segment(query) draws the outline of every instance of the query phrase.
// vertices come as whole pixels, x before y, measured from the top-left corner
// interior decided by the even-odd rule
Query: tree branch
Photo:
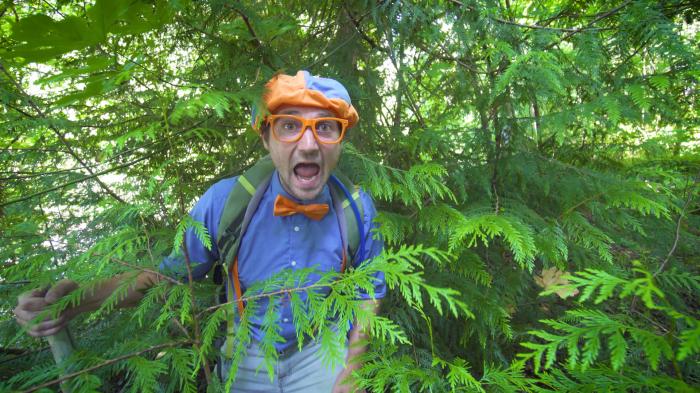
[[[560,42],[566,40],[576,34],[587,30],[591,26],[601,20],[611,16],[631,4],[633,0],[628,0],[619,6],[608,11],[603,13],[599,14],[584,27],[575,30],[563,36],[558,42],[549,45],[544,49],[550,49],[556,45]]]
[[[361,30],[360,25],[360,21],[356,20],[348,8],[346,3],[345,5],[344,3],[343,8],[348,18],[354,25],[355,29],[368,44],[374,49],[387,54],[388,50],[382,47],[377,43],[363,31]]]
[[[319,284],[318,283],[300,287],[290,288],[286,288],[270,292],[247,296],[241,296],[240,301],[246,301],[264,298],[268,298],[277,295],[306,291],[317,288],[330,288],[349,279],[348,277],[347,277],[327,283]],[[222,303],[205,308],[197,314],[198,319],[200,317],[206,312],[212,311],[225,306],[233,305],[239,301],[239,298],[233,301]]]
[[[125,203],[126,202],[98,178],[99,174],[95,174],[88,166],[88,165],[77,153],[67,141],[64,136],[56,127],[49,123],[48,127],[53,131],[61,142],[66,148],[69,154],[81,165],[82,165],[91,176],[88,178],[95,178],[96,181],[105,192],[119,202]],[[24,96],[28,103],[37,113],[40,118],[47,119],[46,115],[23,89],[21,85],[17,82],[4,66],[4,65],[0,63],[0,69],[12,83],[21,95]]]
[[[258,37],[250,22],[249,18],[240,10],[236,8],[232,8],[241,16],[249,32],[253,38],[258,48],[262,48],[263,47],[263,43],[262,42]]]
[[[488,17],[492,20],[504,24],[511,25],[523,28],[532,29],[538,29],[559,32],[570,32],[577,33],[582,31],[601,30],[604,28],[558,28],[546,26],[534,25],[523,24],[494,17]]]
[[[154,274],[158,277],[175,285],[182,285],[181,282],[157,271],[150,269],[131,264],[125,261],[118,259],[114,257],[110,257],[110,260],[118,264],[137,270]],[[102,256],[99,254],[92,254],[96,256]]]
[[[30,393],[46,387],[58,384],[78,376],[121,361],[152,351],[160,349],[173,347],[183,345],[191,344],[193,341],[178,341],[180,342],[175,342],[157,345],[145,349],[120,356],[103,362],[94,366],[90,367],[68,374],[64,376],[30,388],[21,392],[22,393]]]
[[[558,216],[557,220],[559,220],[566,216],[575,210],[579,207],[604,195],[604,192],[599,192],[587,198],[586,198],[567,209]]]
[[[0,204],[0,208],[16,203],[28,200],[38,196],[40,196],[56,190],[94,178],[134,164],[145,160],[156,153],[152,153],[127,163],[112,167],[103,171],[91,174],[82,178],[70,181],[29,195],[24,197],[19,198]]]
[[[499,23],[535,30],[546,30],[558,32],[570,33],[570,35],[562,39],[565,39],[571,36],[571,35],[585,31],[602,30],[606,30],[606,28],[591,27],[591,25],[597,21],[606,17],[618,11],[632,1],[628,1],[627,3],[613,10],[597,15],[595,19],[586,26],[579,28],[560,28],[538,25],[524,24],[495,17],[489,16],[487,18]],[[449,0],[454,4],[461,6],[464,6],[463,2],[458,0]],[[466,8],[471,11],[475,11],[474,7],[467,6]]]
[[[693,193],[689,184],[686,184],[686,191],[687,195],[686,200],[680,212],[679,217],[676,224],[675,235],[674,241],[671,248],[663,261],[657,270],[652,276],[655,277],[662,272],[666,265],[669,261],[676,249],[679,241],[681,224],[684,217],[685,217],[687,208],[692,200]],[[697,184],[700,173],[694,180],[693,183],[693,188]]]

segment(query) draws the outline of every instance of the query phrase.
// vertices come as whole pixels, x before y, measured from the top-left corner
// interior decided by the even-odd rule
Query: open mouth
[[[301,184],[306,185],[312,185],[318,177],[320,173],[320,165],[313,163],[300,163],[294,166],[294,173],[297,178]]]

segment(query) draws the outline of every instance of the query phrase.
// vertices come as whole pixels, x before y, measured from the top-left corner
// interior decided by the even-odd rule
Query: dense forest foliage
[[[211,371],[229,307],[215,304],[215,284],[168,282],[151,289],[138,308],[113,310],[119,291],[100,310],[71,322],[77,350],[58,368],[45,340],[31,338],[14,322],[12,310],[20,293],[69,277],[83,287],[54,306],[53,312],[80,301],[81,293],[104,278],[125,271],[156,270],[162,258],[178,248],[184,229],[202,225],[185,218],[198,197],[215,181],[240,173],[266,153],[250,125],[250,114],[271,75],[302,70],[340,80],[348,89],[361,118],[345,139],[341,170],[372,195],[379,209],[378,228],[387,250],[368,267],[353,268],[343,277],[326,277],[333,299],[316,299],[310,313],[295,314],[300,330],[321,335],[328,361],[339,361],[338,340],[323,322],[331,312],[349,320],[355,312],[372,330],[371,348],[357,377],[368,391],[431,392],[688,392],[700,390],[700,4],[692,0],[549,0],[353,1],[4,0],[0,12],[0,391],[57,390],[59,381],[74,391],[220,391],[222,384]],[[390,290],[378,317],[362,312],[351,299],[355,284],[368,287],[373,269],[385,270]],[[262,286],[272,297],[295,278],[277,277]],[[243,321],[236,332],[243,343],[249,335]]]

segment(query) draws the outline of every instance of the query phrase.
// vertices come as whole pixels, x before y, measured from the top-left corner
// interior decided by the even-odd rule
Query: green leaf
[[[700,324],[695,320],[695,326],[691,328],[683,330],[679,335],[680,342],[680,346],[677,353],[677,360],[682,361],[692,355],[700,352]]]
[[[113,60],[103,56],[94,56],[86,59],[84,67],[76,68],[64,68],[61,73],[55,75],[44,77],[36,81],[39,84],[50,84],[62,81],[69,78],[102,70],[111,65]]]
[[[670,86],[670,80],[667,76],[661,75],[653,75],[649,80],[650,84],[656,88],[657,89],[661,90],[665,90],[669,88]]]
[[[628,88],[629,94],[632,100],[640,109],[644,111],[648,110],[650,103],[646,95],[646,92],[643,86],[639,85],[630,85]]]
[[[609,344],[611,351],[611,356],[610,358],[612,366],[614,370],[618,370],[624,365],[626,356],[627,349],[627,345],[626,341],[622,335],[619,331],[615,331],[609,338]]]
[[[26,62],[42,62],[71,51],[84,48],[97,42],[97,37],[94,36],[85,20],[74,16],[68,16],[59,21],[53,19],[45,15],[38,14],[29,16],[20,20],[13,25],[11,38],[19,42],[16,46],[10,48],[6,57],[15,58],[20,57]]]

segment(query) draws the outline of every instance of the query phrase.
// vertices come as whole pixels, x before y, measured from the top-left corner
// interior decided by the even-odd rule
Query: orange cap
[[[348,120],[349,128],[354,126],[360,118],[352,104],[348,92],[341,83],[333,79],[313,76],[308,71],[298,71],[295,76],[279,74],[266,83],[266,90],[263,96],[263,100],[269,112],[273,112],[279,107],[285,104],[292,105],[318,107],[330,110],[340,118]],[[254,109],[252,121],[253,129],[259,132],[262,119]]]

